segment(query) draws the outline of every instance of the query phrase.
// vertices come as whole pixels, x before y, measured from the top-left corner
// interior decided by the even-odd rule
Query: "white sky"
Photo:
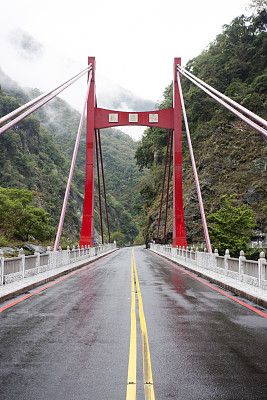
[[[155,101],[160,99],[165,88],[172,80],[173,57],[181,57],[183,66],[190,59],[197,56],[222,30],[222,25],[231,23],[232,19],[244,13],[251,14],[246,9],[250,0],[193,0],[189,1],[169,0],[137,0],[130,2],[123,0],[78,0],[74,1],[58,0],[1,0],[0,49],[0,67],[13,79],[25,86],[37,87],[45,92],[87,66],[87,56],[95,56],[97,69],[96,79],[98,102],[101,107],[101,100],[109,90],[109,80],[131,91],[137,96]],[[44,46],[45,51],[38,60],[25,59],[10,46],[10,34],[18,27],[26,31]],[[69,92],[66,98],[77,108],[82,107],[85,85],[79,84],[79,95],[77,89]]]

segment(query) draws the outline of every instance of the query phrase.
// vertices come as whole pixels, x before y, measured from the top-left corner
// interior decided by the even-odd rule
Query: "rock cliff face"
[[[221,196],[235,194],[238,205],[247,204],[255,214],[257,221],[257,230],[262,233],[266,233],[267,217],[267,167],[267,143],[265,137],[248,126],[209,97],[187,79],[182,77],[183,92],[194,152],[206,215],[218,209]],[[263,118],[267,120],[267,60],[266,56],[267,46],[267,12],[264,10],[251,17],[240,16],[234,19],[205,51],[187,64],[186,68],[201,79],[240,103]],[[145,133],[136,154],[137,162],[141,168],[147,165],[151,170],[150,180],[143,182],[144,193],[151,193],[149,200],[143,196],[145,202],[143,228],[144,237],[151,238],[156,236],[163,172],[162,162],[159,156],[153,163],[153,154],[161,148],[161,154],[165,154],[167,138],[163,144],[159,139],[160,132],[150,128]],[[195,184],[185,132],[183,130],[183,189],[185,222],[188,242],[204,242],[204,237]],[[164,91],[164,100],[160,107],[165,109],[170,105],[172,97],[172,84]],[[172,200],[169,205],[167,228],[170,238],[172,231]],[[161,238],[163,230],[164,221],[161,221]],[[171,187],[170,199],[172,199],[172,185]]]
[[[196,151],[198,154],[199,176],[205,210],[207,214],[215,211],[218,206],[218,201],[223,194],[235,194],[240,204],[245,203],[255,212],[257,219],[257,226],[260,231],[266,232],[266,208],[267,192],[266,188],[267,176],[266,166],[267,158],[267,153],[266,140],[262,135],[247,128],[241,123],[228,115],[229,122],[222,127],[220,124],[214,132],[202,147],[201,151]],[[189,241],[203,240],[202,228],[195,185],[193,180],[193,176],[187,155],[185,153],[184,162],[186,171],[184,174],[184,202],[185,220],[187,231]]]
[[[220,197],[225,194],[235,194],[239,204],[247,204],[255,213],[257,221],[257,231],[267,233],[267,171],[266,167],[267,159],[267,153],[266,138],[241,124],[228,115],[229,122],[215,128],[208,139],[199,144],[193,144],[204,205],[206,215],[218,210]],[[187,239],[189,243],[204,242],[204,237],[193,171],[185,137],[183,143],[183,187],[184,211]],[[147,217],[144,233],[148,239],[157,236],[157,228],[160,199],[160,190],[158,190],[152,206],[146,209]],[[171,239],[172,231],[172,185],[171,183],[167,226],[168,238]],[[164,226],[164,217],[162,217],[160,233],[162,238]]]

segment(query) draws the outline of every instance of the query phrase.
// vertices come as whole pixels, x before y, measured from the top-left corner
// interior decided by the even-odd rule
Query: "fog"
[[[209,0],[182,2],[175,0],[137,0],[132,4],[121,0],[107,1],[78,0],[68,3],[61,0],[47,0],[41,3],[34,0],[1,0],[0,46],[1,50],[0,66],[6,74],[23,86],[36,87],[42,91],[46,91],[57,86],[86,67],[88,56],[96,56],[96,80],[98,107],[132,110],[146,110],[161,100],[164,89],[173,79],[173,57],[181,57],[183,66],[190,59],[200,54],[221,31],[223,25],[231,22],[233,18],[245,13],[249,0]],[[86,88],[86,76],[65,91],[61,96],[77,109],[81,110]]]
[[[63,54],[54,52],[47,48],[28,33],[19,28],[8,31],[5,40],[1,42],[1,47],[4,53],[8,54],[8,60],[3,60],[0,66],[4,73],[1,76],[1,82],[3,86],[10,87],[11,83],[5,76],[5,74],[24,88],[36,88],[44,92],[57,86],[74,75],[82,70],[87,65],[82,65],[68,58]],[[146,111],[156,109],[156,104],[154,101],[141,98],[113,81],[96,73],[96,90],[98,107],[117,110],[130,111]],[[87,76],[82,77],[82,78],[60,94],[60,97],[65,100],[74,108],[81,112],[83,105],[85,94]],[[121,130],[127,133],[135,139],[140,139],[144,128],[140,127],[122,127]]]

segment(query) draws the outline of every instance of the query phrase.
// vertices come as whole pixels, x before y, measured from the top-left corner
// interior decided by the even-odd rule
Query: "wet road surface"
[[[126,399],[126,394],[131,326],[131,248],[125,248],[19,303],[3,311],[0,316],[1,320],[0,334],[1,364],[0,398],[4,400],[41,400],[45,399],[62,400],[70,399],[113,400]],[[206,400],[210,399],[239,400],[267,399],[267,319],[248,309],[186,274],[147,250],[139,247],[134,252],[147,330],[155,395],[155,399]],[[136,292],[137,357],[136,380],[137,399],[144,399],[142,345]],[[242,299],[246,304],[257,307],[248,301]]]

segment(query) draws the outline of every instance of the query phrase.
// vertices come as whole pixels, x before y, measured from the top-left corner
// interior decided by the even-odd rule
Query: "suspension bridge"
[[[248,261],[241,252],[239,259],[231,258],[228,252],[222,257],[212,251],[186,114],[180,79],[183,75],[260,134],[267,136],[266,121],[211,87],[182,67],[180,58],[174,58],[173,81],[173,107],[168,109],[143,112],[127,112],[98,108],[95,89],[96,81],[95,59],[89,56],[88,67],[56,88],[42,95],[0,119],[0,134],[7,134],[9,129],[52,99],[83,76],[88,74],[86,93],[54,247],[44,255],[37,254],[28,257],[23,254],[9,262],[0,254],[1,279],[0,294],[3,304],[0,308],[2,321],[1,330],[1,399],[12,399],[134,399],[267,399],[266,341],[267,319],[267,265],[263,252],[257,262]],[[156,242],[149,251],[141,247],[118,249],[112,244],[104,246],[103,226],[100,190],[99,195],[102,247],[98,249],[94,245],[94,183],[95,165],[99,182],[102,174],[106,218],[110,240],[100,129],[128,125],[160,127],[169,131]],[[59,245],[83,123],[86,111],[86,181],[81,235],[79,248],[60,250]],[[182,113],[184,118],[207,249],[204,253],[188,249],[185,231],[182,188]],[[165,245],[167,214],[165,220],[163,245],[158,244],[160,222],[162,218],[163,199],[167,179],[167,202],[172,166],[173,170],[173,234],[171,246]]]

